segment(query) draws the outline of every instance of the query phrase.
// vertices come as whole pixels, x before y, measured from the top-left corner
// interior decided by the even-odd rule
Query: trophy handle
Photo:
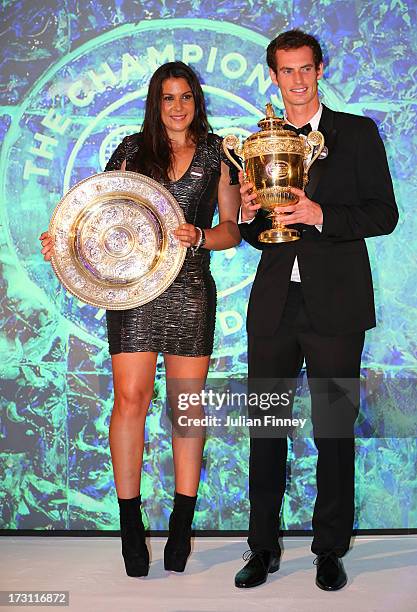
[[[317,159],[320,155],[324,147],[324,137],[322,133],[318,131],[311,131],[307,137],[307,144],[317,149],[314,155],[313,155],[304,172],[304,187],[308,181],[308,173],[312,165]]]
[[[222,144],[224,152],[227,157],[234,165],[239,171],[243,171],[245,173],[244,167],[236,161],[236,159],[230,154],[230,150],[234,151],[239,157],[242,157],[243,149],[242,145],[241,145],[237,136],[230,134],[225,137]]]

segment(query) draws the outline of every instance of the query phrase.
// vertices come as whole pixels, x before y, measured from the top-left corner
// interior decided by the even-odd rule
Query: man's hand
[[[243,172],[240,172],[239,175],[240,189],[241,199],[241,220],[244,222],[251,220],[255,217],[257,210],[261,207],[260,204],[257,204],[253,201],[257,198],[257,194],[254,190],[253,192],[254,186],[251,182],[245,182]]]
[[[282,207],[276,207],[274,212],[285,213],[291,213],[289,214],[282,214],[279,219],[284,226],[300,223],[310,225],[323,225],[323,213],[320,205],[311,200],[305,195],[304,191],[294,187],[289,188],[293,194],[299,197],[298,203],[294,205]]]

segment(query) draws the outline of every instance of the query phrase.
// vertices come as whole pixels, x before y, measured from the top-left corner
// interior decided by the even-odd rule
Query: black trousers
[[[296,379],[305,359],[311,397],[314,440],[318,451],[317,472],[317,493],[312,522],[314,536],[311,549],[315,555],[333,551],[340,557],[348,550],[352,531],[354,516],[354,465],[355,459],[353,430],[359,407],[359,386],[360,364],[365,332],[335,336],[318,335],[312,328],[302,293],[301,283],[290,282],[288,297],[279,328],[272,337],[248,336],[248,354],[249,384],[255,384],[260,379]],[[279,516],[286,485],[287,441],[285,437],[251,437],[250,444],[249,480],[250,515],[248,544],[252,550],[264,549],[279,552]]]

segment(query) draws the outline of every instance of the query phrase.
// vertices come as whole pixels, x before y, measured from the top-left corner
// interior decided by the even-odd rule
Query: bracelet
[[[200,228],[196,226],[195,229],[198,230],[199,234],[199,238],[198,239],[197,244],[190,247],[193,256],[194,256],[196,251],[199,249],[202,243],[203,239],[203,230]]]

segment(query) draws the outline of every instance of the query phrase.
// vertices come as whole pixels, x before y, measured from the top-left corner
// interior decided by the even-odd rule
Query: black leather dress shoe
[[[275,552],[264,550],[262,551],[248,551],[249,555],[244,554],[243,559],[249,562],[235,575],[235,586],[239,588],[251,588],[265,583],[267,578],[268,573],[273,573],[279,570],[280,558]]]
[[[334,591],[343,588],[347,582],[347,576],[341,559],[333,552],[318,555],[313,563],[317,566],[316,585],[320,588],[327,591]]]

